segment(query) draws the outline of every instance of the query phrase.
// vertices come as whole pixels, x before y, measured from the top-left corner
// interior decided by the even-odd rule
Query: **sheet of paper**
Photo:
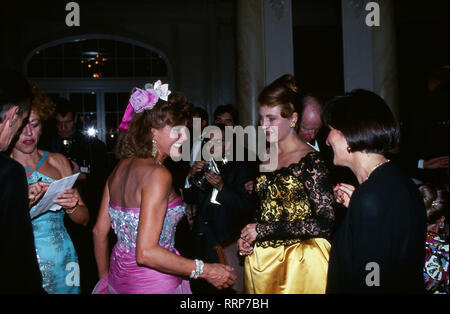
[[[76,181],[80,173],[75,174],[58,180],[51,183],[48,189],[33,211],[30,215],[31,219],[41,214],[50,210],[55,211],[60,210],[61,206],[52,202],[57,198],[58,194],[60,194],[67,189],[71,189]]]

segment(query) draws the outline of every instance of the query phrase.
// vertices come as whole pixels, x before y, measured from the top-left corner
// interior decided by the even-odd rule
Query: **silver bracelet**
[[[201,260],[195,259],[196,265],[196,269],[191,272],[190,278],[193,279],[197,279],[202,273],[203,275],[204,269],[204,262]]]

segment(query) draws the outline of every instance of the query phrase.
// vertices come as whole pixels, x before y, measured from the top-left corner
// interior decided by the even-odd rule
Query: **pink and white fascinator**
[[[119,126],[119,130],[124,131],[128,129],[130,121],[132,120],[133,113],[140,113],[146,110],[151,110],[155,106],[159,99],[167,101],[168,97],[171,93],[169,89],[168,84],[161,84],[163,83],[159,80],[152,84],[146,84],[144,89],[134,88],[128,104],[121,122]]]

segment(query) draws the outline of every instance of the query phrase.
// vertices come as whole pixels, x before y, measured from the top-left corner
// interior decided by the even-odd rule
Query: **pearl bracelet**
[[[190,278],[192,279],[196,279],[200,276],[199,275],[203,274],[204,270],[204,262],[201,260],[199,260],[195,259],[196,265],[196,269],[191,272]]]

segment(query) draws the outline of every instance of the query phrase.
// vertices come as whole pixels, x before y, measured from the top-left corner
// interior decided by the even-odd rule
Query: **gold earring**
[[[158,154],[157,145],[157,141],[155,137],[153,137],[152,140],[152,157],[155,158],[156,158],[157,154]]]
[[[296,124],[294,121],[291,121],[290,124],[290,128],[295,128]]]

